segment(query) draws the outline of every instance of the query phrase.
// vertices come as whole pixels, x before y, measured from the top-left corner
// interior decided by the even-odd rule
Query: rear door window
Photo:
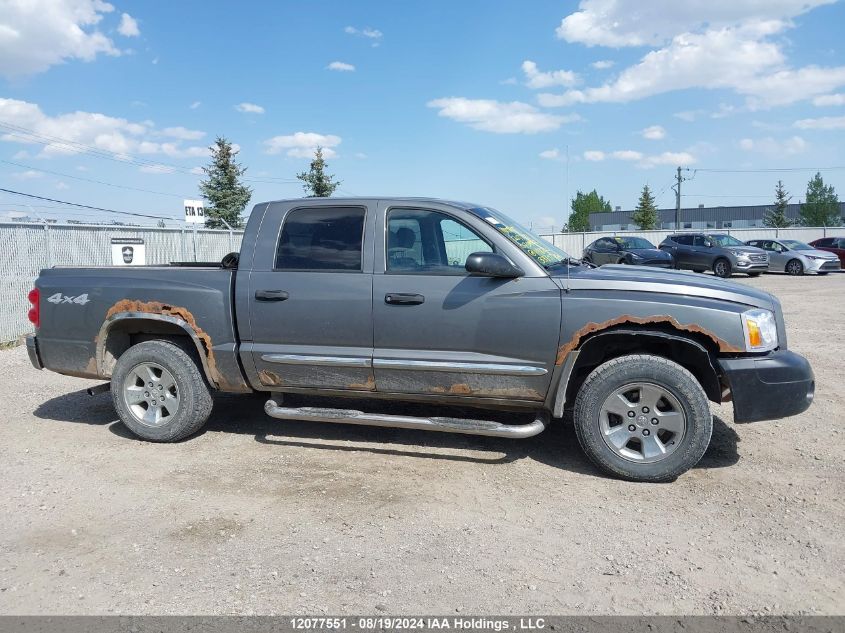
[[[337,271],[360,272],[362,268],[362,250],[365,209],[356,207],[315,207],[304,209],[297,209],[290,211],[284,221],[278,245],[275,266],[276,270],[322,271]]]

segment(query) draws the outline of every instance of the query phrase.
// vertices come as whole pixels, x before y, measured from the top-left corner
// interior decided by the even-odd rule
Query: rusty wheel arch
[[[156,302],[146,302],[125,300],[117,303],[110,308],[96,338],[96,366],[97,374],[103,377],[110,377],[116,358],[111,353],[108,347],[109,337],[115,326],[132,321],[149,322],[152,326],[149,334],[162,334],[161,328],[156,329],[156,324],[166,324],[191,340],[196,351],[205,377],[214,388],[219,388],[219,378],[215,363],[211,340],[207,333],[197,326],[192,314],[185,309]]]
[[[721,341],[708,332],[706,336],[697,330],[677,329],[665,321],[657,321],[669,326],[657,327],[639,323],[627,323],[589,332],[579,339],[577,345],[564,354],[562,362],[570,359],[562,380],[566,384],[559,384],[553,402],[553,412],[556,417],[560,417],[566,404],[574,401],[578,388],[590,371],[602,363],[624,355],[635,353],[651,353],[676,362],[690,371],[699,382],[710,400],[718,403],[722,401],[722,388],[714,356],[721,351],[726,351],[725,345],[720,345],[715,341]],[[727,351],[736,352],[734,347],[727,345]]]

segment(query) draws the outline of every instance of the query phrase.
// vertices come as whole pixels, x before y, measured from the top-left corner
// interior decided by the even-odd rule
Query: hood
[[[671,259],[671,255],[664,251],[655,248],[653,249],[626,249],[626,251],[645,259]]]
[[[749,254],[747,255],[756,254],[766,254],[765,250],[757,247],[749,246],[729,246],[725,247],[721,247],[735,254]]]
[[[567,269],[563,267],[552,272],[552,278],[562,289],[585,290],[627,291],[657,293],[710,298],[776,311],[776,300],[768,293],[746,285],[712,276],[686,271],[660,269],[644,266],[616,265],[606,265],[598,268],[588,268],[583,266],[571,267],[567,278]]]
[[[811,250],[806,250],[794,251],[794,252],[802,255],[815,257],[822,258],[828,260],[838,260],[838,256],[834,253],[828,251],[824,251],[816,249]]]

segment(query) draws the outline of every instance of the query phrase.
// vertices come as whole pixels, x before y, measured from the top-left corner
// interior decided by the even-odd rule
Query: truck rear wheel
[[[576,398],[574,416],[576,435],[587,456],[602,470],[627,480],[646,482],[664,482],[673,480],[696,464],[704,454],[709,444],[712,432],[712,419],[707,398],[700,384],[690,372],[676,363],[661,357],[649,355],[627,355],[604,363],[591,372],[583,384]]]
[[[175,442],[194,434],[204,425],[210,415],[213,404],[209,387],[195,362],[187,352],[171,342],[155,340],[143,342],[131,347],[118,358],[112,377],[112,394],[115,407],[121,420],[134,434],[143,439],[156,442]]]

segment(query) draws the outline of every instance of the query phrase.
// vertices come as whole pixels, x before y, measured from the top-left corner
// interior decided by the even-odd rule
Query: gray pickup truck
[[[75,377],[108,379],[117,413],[126,426],[143,439],[162,442],[182,440],[200,430],[212,410],[212,391],[268,394],[265,412],[273,418],[408,428],[511,438],[531,437],[571,410],[578,439],[592,461],[610,474],[636,481],[670,481],[697,463],[709,445],[713,422],[708,403],[732,401],[736,422],[776,419],[806,411],[814,395],[814,376],[806,359],[788,350],[780,302],[768,293],[720,279],[684,272],[633,266],[588,267],[535,236],[498,211],[477,205],[422,198],[311,198],[257,204],[251,212],[240,250],[219,263],[126,267],[54,268],[43,270],[30,296],[36,333],[26,340],[32,365]],[[459,406],[479,413],[470,417],[396,415],[397,401],[387,413],[343,408],[285,407],[284,394],[360,398]],[[484,408],[524,413],[505,423],[484,419]]]

